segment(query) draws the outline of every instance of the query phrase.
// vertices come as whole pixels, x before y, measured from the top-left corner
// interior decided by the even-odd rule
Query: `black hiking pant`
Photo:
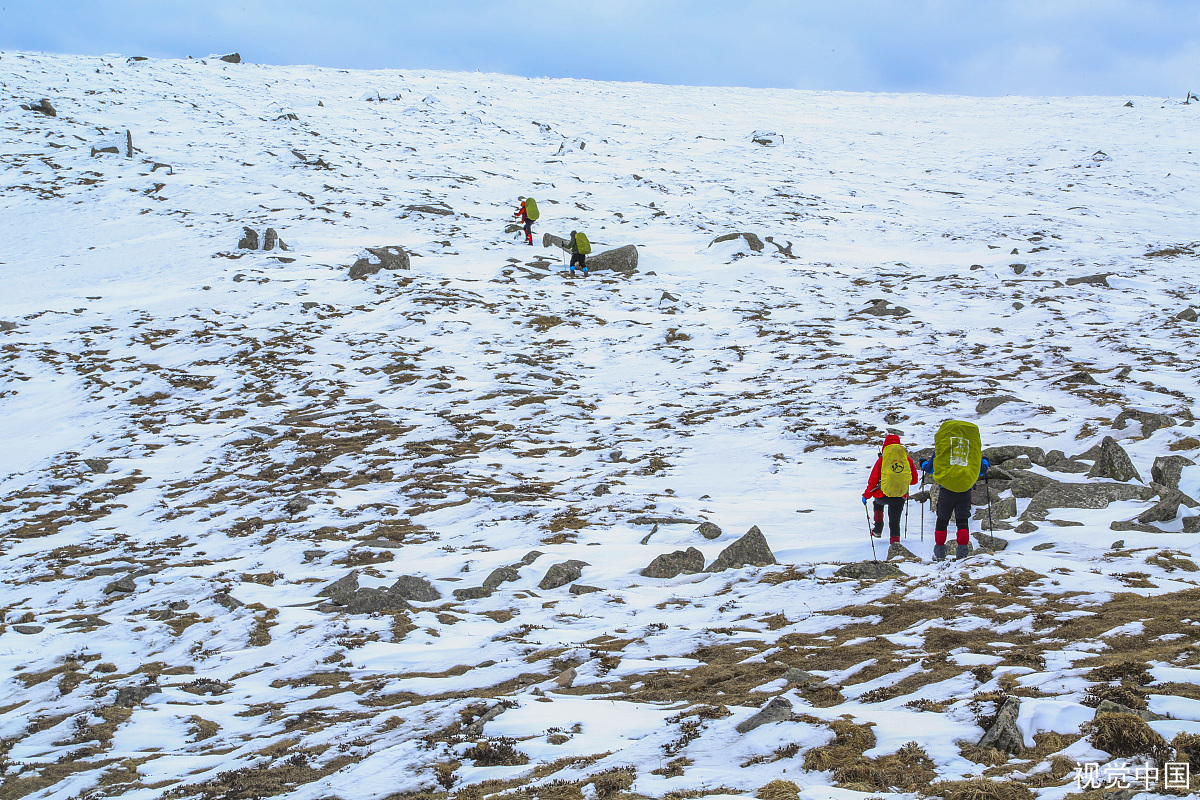
[[[972,505],[971,500],[971,489],[964,492],[954,492],[939,486],[936,514],[935,531],[935,544],[945,544],[949,520],[953,514],[957,525],[957,543],[961,545],[969,544],[968,528]]]
[[[584,253],[573,253],[570,262],[570,267],[572,272],[576,266],[581,267],[586,273],[587,269]]]
[[[882,532],[884,507],[887,507],[888,524],[891,543],[899,542],[900,538],[901,520],[906,499],[905,497],[884,497],[874,499],[874,531],[877,536]]]
[[[532,230],[533,220],[525,218],[523,222],[523,227],[526,237],[528,243],[532,243]]]

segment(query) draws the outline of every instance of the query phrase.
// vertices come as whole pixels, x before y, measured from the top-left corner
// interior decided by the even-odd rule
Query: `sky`
[[[249,62],[368,69],[435,69],[668,84],[763,87],[874,92],[918,92],[973,95],[1141,95],[1182,98],[1200,90],[1200,3],[1196,0],[690,0],[422,0],[256,0],[0,0],[0,49],[97,55],[115,53],[172,59],[237,51]]]

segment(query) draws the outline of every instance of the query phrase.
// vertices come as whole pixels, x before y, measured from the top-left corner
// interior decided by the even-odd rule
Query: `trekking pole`
[[[985,472],[985,490],[987,494],[988,504],[988,516],[989,536],[994,536],[994,531],[992,519],[992,502],[990,490],[990,478],[987,472]]]
[[[920,539],[923,544],[924,526],[924,500],[921,503],[921,524]],[[922,470],[922,475],[920,487],[920,491],[924,492],[924,487],[926,475]]]
[[[870,542],[874,561],[878,562],[877,554],[875,548],[871,522],[870,512],[867,508],[867,504],[865,502],[863,505],[865,516],[866,514],[868,538]]]
[[[907,531],[908,527],[909,511],[910,499],[908,494],[904,495],[905,503],[904,526],[904,539],[907,539]]]

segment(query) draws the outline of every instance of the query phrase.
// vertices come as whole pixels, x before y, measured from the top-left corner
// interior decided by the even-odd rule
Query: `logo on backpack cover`
[[[911,484],[911,470],[906,450],[901,444],[891,444],[884,448],[881,456],[880,489],[886,497],[903,497]]]
[[[968,466],[970,455],[970,443],[968,439],[960,437],[952,437],[950,441],[950,463],[955,466]]]

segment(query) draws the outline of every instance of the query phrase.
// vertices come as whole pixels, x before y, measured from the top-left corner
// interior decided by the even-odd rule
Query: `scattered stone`
[[[500,586],[502,583],[516,581],[520,579],[520,574],[517,569],[511,566],[505,566],[493,570],[483,581],[483,587],[490,589],[494,589]]]
[[[1063,377],[1055,381],[1058,383],[1087,385],[1100,385],[1087,371],[1079,371]]]
[[[1180,505],[1186,505],[1191,508],[1198,507],[1196,501],[1176,489],[1166,489],[1161,498],[1155,505],[1138,515],[1137,521],[1143,524],[1173,521],[1178,515]]]
[[[974,516],[975,520],[1003,520],[1016,517],[1017,513],[1017,502],[1015,497],[1010,496],[996,500],[989,507],[986,503],[976,506]]]
[[[836,577],[870,580],[884,579],[900,577],[906,575],[895,564],[884,561],[864,561],[841,566],[835,573]]]
[[[629,524],[636,525],[666,525],[681,524],[698,525],[702,521],[684,517],[646,516],[638,516],[629,520]]]
[[[910,310],[904,307],[891,305],[886,299],[878,298],[870,301],[872,305],[855,313],[864,314],[878,317],[887,316],[903,317],[909,314]]]
[[[1068,520],[1052,519],[1047,521],[1056,527],[1080,527],[1085,526],[1083,522]]]
[[[1049,477],[1036,472],[1021,470],[1010,470],[1009,474],[1013,477],[1009,488],[1014,496],[1020,498],[1030,498],[1049,488],[1059,485],[1059,482]]]
[[[1042,551],[1051,549],[1057,546],[1053,543],[1049,543],[1045,542],[1033,546],[1031,549],[1034,551]]]
[[[985,733],[978,743],[979,748],[993,748],[1015,755],[1019,755],[1024,752],[1024,738],[1017,724],[1020,708],[1020,697],[1014,695],[1007,698],[1001,707],[994,722]]]
[[[585,562],[578,560],[569,560],[564,562],[557,563],[551,566],[539,584],[539,588],[543,590],[556,589],[578,580],[581,576],[583,567],[590,566]]]
[[[29,635],[40,633],[44,630],[44,626],[40,625],[22,624],[14,624],[11,629],[18,633]]]
[[[888,546],[887,560],[916,560],[917,556],[908,549],[902,543],[893,543]]]
[[[705,563],[704,555],[697,549],[692,546],[684,550],[680,550],[658,556],[645,568],[640,573],[643,577],[658,578],[673,578],[681,574],[693,574],[703,571]]]
[[[518,563],[523,566],[528,566],[532,564],[544,554],[539,551],[533,550],[522,557]]]
[[[1142,439],[1147,438],[1160,428],[1172,427],[1176,425],[1175,419],[1167,415],[1137,410],[1123,410],[1118,414],[1111,427],[1120,430],[1124,430],[1129,420],[1141,422]]]
[[[793,707],[791,701],[784,697],[774,697],[759,711],[736,725],[735,730],[742,735],[765,724],[773,723],[790,720],[793,714]]]
[[[289,500],[284,507],[287,512],[293,516],[302,512],[315,502],[309,498],[298,495]]]
[[[992,397],[984,398],[978,401],[975,409],[977,414],[986,414],[1003,404],[1011,402],[1021,402],[1017,397],[1010,395],[1001,395]]]
[[[715,540],[721,536],[722,530],[714,523],[707,521],[703,521],[699,525],[695,532],[699,533],[704,538],[710,540]]]
[[[1175,319],[1190,322],[1196,322],[1200,316],[1195,309],[1189,307],[1181,311],[1175,315]]]
[[[243,226],[244,235],[238,244],[239,249],[258,250],[259,246],[259,238],[258,233],[254,228]]]
[[[1127,482],[1133,480],[1142,480],[1140,475],[1134,466],[1128,454],[1112,437],[1106,436],[1101,443],[1099,453],[1092,467],[1086,475],[1090,478],[1106,478],[1121,482]]]
[[[38,103],[24,104],[20,106],[23,110],[41,113],[50,117],[57,117],[57,111],[48,99],[43,98]]]
[[[982,455],[990,460],[991,464],[998,465],[1022,457],[1029,459],[1033,464],[1044,465],[1047,455],[1043,448],[1029,445],[1005,445],[986,448],[982,451]]]
[[[494,590],[487,587],[480,586],[453,590],[452,595],[458,600],[462,601],[480,599],[486,598],[492,594]]]
[[[288,247],[280,238],[277,231],[273,228],[267,228],[264,234],[263,251],[273,251],[277,246],[279,250],[288,251]]]
[[[601,591],[600,587],[581,584],[572,584],[568,590],[570,594],[577,595],[587,594]]]
[[[136,583],[132,577],[127,576],[116,581],[109,583],[103,590],[105,594],[111,594],[116,592],[129,593],[136,591],[137,587]]]
[[[1183,532],[1188,533],[1200,533],[1200,516],[1193,516],[1189,517],[1182,518]]]
[[[433,602],[441,599],[441,594],[429,580],[417,576],[405,575],[399,577],[387,591],[406,600],[416,602]]]
[[[218,592],[211,597],[212,601],[232,612],[245,604],[226,592]]]
[[[824,685],[825,682],[823,678],[805,670],[793,667],[788,669],[781,677],[791,685],[801,686],[816,685]]]
[[[604,483],[600,483],[594,488],[592,493],[594,497],[600,497],[611,493],[611,489],[609,485]]]
[[[365,247],[366,255],[360,256],[349,269],[349,276],[351,280],[363,279],[378,272],[383,269],[392,270],[411,270],[410,255],[400,246],[385,246],[383,247]]]
[[[464,728],[464,732],[467,737],[474,738],[482,736],[484,727],[486,723],[495,719],[507,709],[505,705],[498,703]]]
[[[573,666],[560,673],[554,680],[555,684],[560,688],[570,688],[577,676],[577,669]]]
[[[4,332],[8,332],[16,329],[21,326],[17,323],[9,321],[0,321],[0,331]]]
[[[981,548],[995,552],[1006,550],[1009,541],[997,537],[981,533],[975,533],[974,538]]]
[[[763,130],[756,130],[751,135],[751,140],[755,143],[764,146],[773,147],[778,146],[784,143],[784,137],[776,132]]]
[[[1110,546],[1110,550],[1119,550],[1125,548],[1125,540],[1121,539],[1113,542]]]
[[[1032,533],[1038,530],[1038,526],[1029,521],[1023,521],[1014,528],[1014,532],[1021,534],[1027,534]]]
[[[1151,468],[1151,477],[1153,482],[1171,489],[1178,489],[1184,467],[1195,466],[1195,462],[1188,458],[1180,455],[1157,456]]]
[[[103,459],[84,459],[85,465],[95,473],[101,474],[106,473],[110,465],[110,461]]]
[[[1064,452],[1060,450],[1051,450],[1046,455],[1043,465],[1047,470],[1051,471],[1074,474],[1080,474],[1088,472],[1090,467],[1066,456]]]
[[[370,588],[359,588],[349,595],[344,597],[343,609],[346,613],[359,614],[406,610],[410,608],[408,602],[403,598],[384,589]]]
[[[1115,521],[1110,524],[1110,530],[1120,532],[1136,531],[1146,533],[1164,533],[1161,530],[1151,525],[1139,522],[1135,520],[1127,521]]]
[[[156,685],[152,684],[151,685],[126,686],[118,688],[113,706],[126,707],[134,707],[149,697],[160,692],[160,688]]]
[[[1046,489],[1036,495],[1021,516],[1021,520],[1040,521],[1047,520],[1050,510],[1065,508],[1100,509],[1106,508],[1109,503],[1131,500],[1149,500],[1154,498],[1156,494],[1150,487],[1139,486],[1121,483],[1085,483],[1081,484],[1057,484]]]
[[[411,205],[406,207],[407,211],[442,216],[449,216],[455,214],[454,210],[445,204],[437,205]]]
[[[739,238],[743,239],[753,252],[758,253],[763,251],[765,246],[763,242],[758,235],[750,232],[737,232],[719,236],[713,239],[708,246],[711,247],[716,244],[728,241],[733,241]]]
[[[237,64],[241,63],[241,57],[239,53],[232,53],[220,56],[218,60],[226,63]]]
[[[778,563],[772,553],[764,536],[757,526],[753,526],[747,533],[723,550],[705,572],[715,573],[730,569],[741,568],[748,565],[757,566],[774,565]]]
[[[1135,709],[1131,707],[1108,700],[1101,700],[1099,704],[1096,708],[1094,718],[1097,718],[1104,714],[1121,713],[1134,715],[1147,722],[1163,720],[1170,718],[1169,717],[1157,714],[1147,709]]]

